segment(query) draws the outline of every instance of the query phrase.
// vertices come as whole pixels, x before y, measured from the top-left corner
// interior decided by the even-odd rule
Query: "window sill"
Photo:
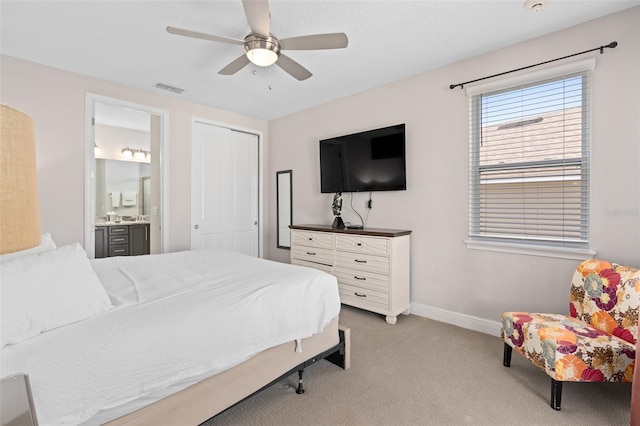
[[[471,240],[464,240],[468,249],[492,251],[519,254],[559,258],[578,260],[585,260],[592,259],[596,254],[596,252],[588,248],[583,249],[579,248],[573,248],[549,246],[512,243],[495,242]]]

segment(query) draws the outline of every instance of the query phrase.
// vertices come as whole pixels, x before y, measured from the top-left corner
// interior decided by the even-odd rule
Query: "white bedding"
[[[38,417],[42,425],[94,424],[110,420],[102,414],[93,418],[100,410],[111,409],[117,413],[117,407],[137,401],[153,402],[154,395],[162,395],[167,389],[180,390],[193,382],[225,370],[270,347],[310,336],[323,330],[328,323],[339,314],[340,302],[335,278],[321,271],[254,258],[235,253],[202,250],[198,251],[134,257],[121,257],[93,260],[92,265],[115,306],[110,310],[83,321],[46,332],[26,341],[3,348],[1,355],[2,377],[21,371],[29,374]]]

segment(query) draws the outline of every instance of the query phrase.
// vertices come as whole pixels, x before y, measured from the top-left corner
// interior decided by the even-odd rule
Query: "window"
[[[474,94],[470,102],[469,213],[469,243],[492,243],[533,247],[553,247],[578,251],[588,249],[589,233],[589,72],[586,71],[504,89]]]

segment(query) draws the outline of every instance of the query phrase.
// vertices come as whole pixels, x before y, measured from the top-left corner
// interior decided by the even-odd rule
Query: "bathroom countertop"
[[[151,222],[142,220],[140,221],[123,221],[125,220],[118,222],[106,222],[96,223],[95,226],[112,226],[129,225],[150,224],[150,223]]]

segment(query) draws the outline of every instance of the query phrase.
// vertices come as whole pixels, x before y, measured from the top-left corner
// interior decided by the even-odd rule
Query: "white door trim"
[[[237,131],[252,134],[258,136],[258,241],[258,257],[262,258],[264,255],[264,239],[263,200],[264,187],[263,178],[264,163],[263,148],[263,132],[255,129],[245,127],[198,117],[192,117],[191,130],[190,152],[193,145],[194,129],[196,123],[212,125],[229,129],[233,131]],[[190,222],[190,230],[193,228],[194,224]],[[193,163],[189,169],[193,170]]]
[[[159,115],[161,120],[161,130],[160,141],[161,151],[159,160],[161,172],[160,182],[161,188],[161,228],[160,233],[162,254],[168,252],[169,218],[168,202],[169,198],[168,180],[168,137],[169,133],[168,120],[169,115],[167,110],[87,92],[85,96],[85,148],[84,215],[84,232],[85,236],[84,240],[85,250],[89,258],[95,258],[95,195],[94,191],[95,165],[94,143],[95,139],[95,127],[92,122],[95,112],[95,103],[97,102],[119,107],[134,109],[152,114]]]

